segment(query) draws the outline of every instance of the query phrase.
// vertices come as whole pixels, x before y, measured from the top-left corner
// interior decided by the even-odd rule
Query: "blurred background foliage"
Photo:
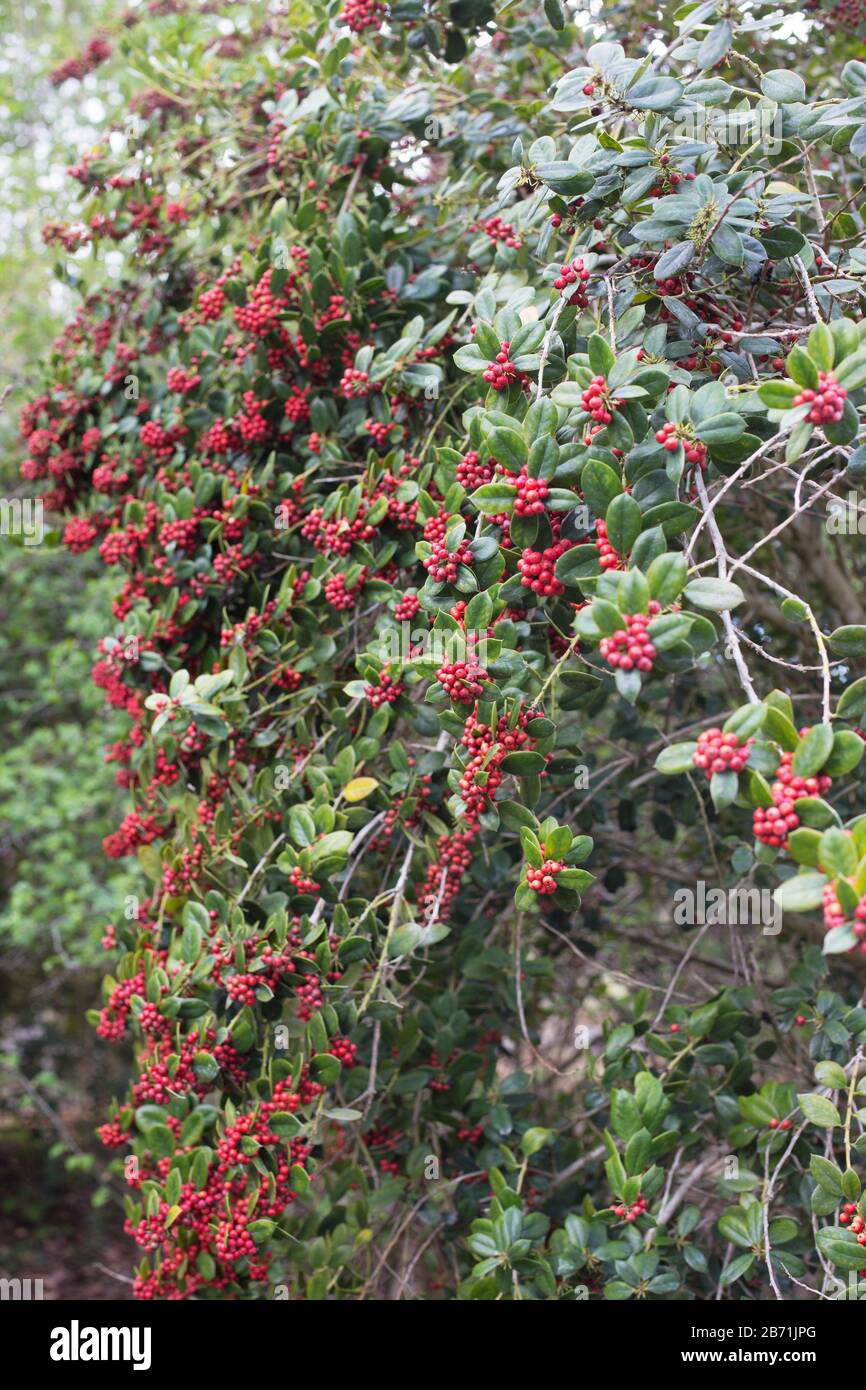
[[[99,1209],[114,1196],[101,1181],[101,1150],[92,1131],[124,1058],[107,1058],[84,1018],[102,977],[102,933],[133,887],[127,870],[101,854],[101,839],[119,821],[124,795],[104,757],[105,745],[119,736],[120,723],[89,678],[97,641],[110,627],[110,584],[101,565],[58,546],[50,517],[42,545],[25,546],[0,536],[0,890],[0,1248],[10,1251],[8,1274],[44,1276],[49,1296],[119,1297],[126,1291],[94,1263],[110,1261],[110,1249],[98,1254],[117,1219],[104,1220]],[[92,142],[122,96],[108,66],[100,70],[100,99],[94,97],[95,76],[54,85],[48,76],[57,64],[78,53],[102,24],[116,24],[120,7],[102,0],[30,0],[22,4],[0,3],[0,178],[4,192],[0,218],[0,496],[21,496],[17,415],[36,378],[35,367],[76,302],[72,288],[56,277],[54,252],[41,241],[42,223],[70,217],[78,190],[65,168]],[[107,268],[91,261],[87,277],[99,278]]]

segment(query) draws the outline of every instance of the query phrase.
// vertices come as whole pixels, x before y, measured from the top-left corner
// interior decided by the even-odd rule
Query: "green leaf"
[[[603,635],[610,635],[624,628],[623,615],[615,605],[604,599],[595,599],[592,603],[589,611],[596,626]]]
[[[477,511],[485,515],[496,515],[502,513],[510,514],[517,492],[516,487],[500,480],[495,480],[483,485],[470,494],[469,500]]]
[[[823,901],[823,891],[827,881],[826,875],[819,873],[799,873],[784,881],[774,892],[774,900],[784,911],[799,912],[811,911],[821,906]]]
[[[791,769],[795,776],[807,778],[814,776],[823,766],[829,757],[833,747],[833,730],[830,724],[819,724],[811,727],[808,733],[802,737],[793,755]]]
[[[676,601],[685,586],[688,570],[688,566],[683,554],[678,551],[657,556],[650,565],[647,574],[650,596],[655,599],[664,607]]]
[[[537,774],[543,771],[546,765],[546,760],[543,755],[531,750],[523,750],[506,754],[500,763],[501,770],[509,774],[520,777]]]
[[[292,839],[299,847],[305,848],[312,844],[318,833],[316,825],[312,815],[305,806],[295,805],[289,810],[289,832]]]
[[[844,1070],[838,1063],[828,1060],[824,1060],[817,1063],[815,1067],[815,1078],[823,1086],[835,1089],[847,1089],[848,1082]]]
[[[819,384],[818,368],[806,351],[798,346],[794,346],[789,353],[786,363],[789,376],[802,387],[808,387],[817,391]]]
[[[825,933],[822,944],[822,953],[826,955],[845,953],[853,949],[859,943],[851,924],[847,923],[830,929]]]
[[[710,417],[695,428],[696,437],[711,448],[715,445],[731,442],[739,438],[745,431],[745,421],[741,415],[729,411]]]
[[[764,74],[761,79],[761,90],[763,95],[782,104],[800,103],[806,101],[806,86],[802,77],[789,69],[774,69]]]
[[[329,856],[346,856],[355,837],[353,833],[348,831],[334,831],[325,835],[312,846],[309,852],[314,865]]]
[[[733,804],[738,792],[738,775],[732,771],[719,772],[713,772],[710,781],[710,792],[713,803],[718,812]]]
[[[821,1253],[836,1267],[846,1270],[858,1270],[863,1267],[863,1258],[864,1248],[860,1246],[854,1233],[841,1226],[824,1227],[818,1231],[816,1241]]]
[[[500,339],[490,324],[480,319],[477,323],[474,338],[477,345],[487,359],[494,360],[501,349]]]
[[[646,578],[639,570],[630,569],[617,580],[617,605],[622,612],[631,614],[647,612],[649,603],[649,588]]]
[[[801,1109],[807,1121],[823,1128],[831,1128],[842,1123],[838,1109],[828,1098],[816,1093],[797,1094],[797,1099]]]
[[[753,1238],[746,1211],[740,1207],[733,1207],[724,1212],[718,1221],[718,1228],[721,1234],[730,1242],[741,1247],[750,1247],[753,1243]]]
[[[799,388],[795,384],[782,381],[771,381],[762,383],[757,392],[759,398],[763,404],[772,410],[787,410],[792,408],[793,400],[799,392]]]
[[[697,747],[696,742],[680,742],[664,748],[658,755],[654,765],[657,771],[667,775],[684,773],[693,767],[693,757]]]
[[[616,358],[607,340],[599,334],[594,333],[588,338],[587,349],[590,368],[594,374],[607,377],[614,365]]]
[[[555,1136],[552,1130],[541,1127],[534,1127],[527,1130],[521,1137],[521,1151],[525,1157],[530,1157],[551,1142]]]
[[[866,348],[861,348],[853,354],[847,357],[836,369],[835,374],[840,385],[844,386],[849,392],[861,388],[866,382]]]
[[[330,1054],[322,1053],[312,1057],[310,1064],[310,1070],[315,1079],[326,1085],[333,1085],[339,1077],[341,1069],[341,1065],[338,1058]]]
[[[475,373],[483,372],[490,364],[490,360],[481,351],[475,342],[462,346],[453,354],[452,360],[457,367],[464,372]]]
[[[681,241],[662,253],[656,263],[653,272],[656,281],[677,277],[690,265],[694,258],[696,251],[695,244],[691,241]]]
[[[580,485],[587,503],[596,517],[604,517],[612,500],[623,491],[621,479],[609,465],[599,460],[591,459],[585,464],[580,477]]]
[[[824,832],[820,840],[819,858],[821,867],[832,877],[849,877],[856,872],[858,861],[858,853],[850,834],[838,827],[831,827]]]
[[[730,610],[746,600],[741,588],[733,582],[716,578],[701,578],[691,581],[686,587],[684,593],[685,598],[696,607],[720,612]]]
[[[778,261],[789,258],[802,252],[807,243],[804,235],[795,228],[782,224],[772,226],[765,232],[761,234],[759,239],[770,259]]]
[[[832,751],[823,768],[824,774],[834,777],[845,775],[856,767],[863,758],[866,745],[860,735],[848,730],[840,730],[834,736]]]
[[[866,677],[861,677],[842,692],[837,708],[837,715],[848,719],[857,720],[866,712]]]
[[[640,110],[665,111],[675,106],[681,100],[683,89],[682,84],[668,76],[652,76],[643,78],[628,89],[624,97],[625,101],[632,107]]]
[[[587,192],[595,181],[594,175],[572,163],[565,161],[551,161],[537,165],[535,171],[538,178],[555,192],[568,197],[573,197]]]
[[[742,741],[754,735],[765,725],[769,707],[762,703],[750,703],[740,707],[730,715],[723,725],[723,733],[736,733]]]
[[[811,1175],[818,1185],[825,1190],[835,1194],[838,1198],[842,1193],[842,1171],[836,1164],[817,1154],[813,1154],[810,1158],[810,1171]]]
[[[796,1238],[799,1229],[796,1222],[790,1217],[782,1216],[769,1221],[768,1230],[770,1241],[773,1247],[786,1243]]]
[[[751,1253],[744,1253],[733,1260],[722,1270],[720,1281],[723,1286],[728,1286],[749,1272],[755,1263],[755,1255]]]
[[[515,473],[519,472],[528,459],[528,447],[523,436],[514,429],[496,426],[489,434],[487,442],[490,453],[508,470]]]
[[[640,1111],[634,1096],[629,1092],[622,1089],[614,1088],[611,1092],[610,1112],[611,1116],[611,1125],[614,1131],[620,1139],[627,1141],[644,1127]]]
[[[641,530],[642,522],[641,507],[630,494],[622,493],[613,499],[608,507],[604,518],[608,541],[619,555],[624,556],[629,554]]]
[[[832,332],[825,323],[817,323],[810,332],[807,345],[809,354],[818,367],[820,371],[828,372],[832,370],[835,359],[835,344]]]
[[[721,20],[712,26],[701,42],[697,54],[697,65],[703,71],[714,68],[727,53],[731,46],[733,37],[733,31],[732,26],[728,20]]]
[[[558,32],[563,30],[565,26],[566,17],[562,7],[558,0],[544,0],[544,8],[545,14],[552,28]]]
[[[200,955],[203,939],[203,932],[197,921],[191,918],[186,918],[185,912],[186,924],[183,929],[180,944],[180,951],[182,959],[189,964],[196,961]]]
[[[846,625],[835,629],[828,638],[828,643],[832,650],[843,656],[866,656],[866,626],[858,625]]]

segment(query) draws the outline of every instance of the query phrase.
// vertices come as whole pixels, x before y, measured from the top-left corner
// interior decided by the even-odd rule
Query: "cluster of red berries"
[[[664,153],[659,156],[658,163],[660,167],[658,183],[649,190],[650,197],[657,197],[676,189],[683,180],[695,180],[695,173],[683,174],[670,169],[671,158],[669,154]]]
[[[730,771],[738,774],[745,768],[750,749],[755,741],[749,737],[742,745],[736,733],[724,733],[720,728],[714,727],[701,733],[697,740],[697,747],[693,757],[693,763],[698,768],[704,770],[708,779],[715,773]]]
[[[801,823],[795,808],[795,801],[800,798],[822,795],[832,784],[832,779],[825,774],[804,778],[793,774],[791,768],[793,752],[784,752],[770,789],[773,800],[773,806],[755,808],[753,819],[753,832],[759,841],[774,847],[787,848],[787,835]],[[809,730],[803,729],[800,734],[805,734]]]
[[[687,427],[672,421],[668,421],[655,434],[656,441],[664,447],[666,451],[673,453],[682,445],[684,449],[686,462],[699,465],[702,469],[706,467],[707,450],[705,445],[693,437]]]
[[[371,436],[376,447],[380,449],[387,449],[389,444],[389,439],[390,431],[395,427],[393,422],[380,422],[373,419],[368,419],[365,423],[365,428]]]
[[[522,243],[516,235],[513,226],[503,221],[500,215],[496,215],[487,219],[481,224],[481,228],[488,237],[494,242],[500,241],[508,248],[517,250],[521,248]]]
[[[448,549],[447,541],[443,539],[432,543],[430,555],[421,562],[436,582],[450,584],[455,583],[460,565],[471,566],[472,557],[468,542],[463,540],[454,551]]]
[[[866,24],[866,0],[839,0],[830,10],[822,10],[821,0],[805,0],[804,8],[808,11],[817,11],[819,21],[829,34],[834,35],[838,33],[852,33]]]
[[[773,1130],[789,1131],[792,1127],[791,1120],[786,1118],[781,1120],[781,1121],[774,1117],[769,1120],[768,1127]]]
[[[582,408],[598,423],[604,425],[610,424],[612,420],[612,413],[620,402],[611,399],[606,379],[603,375],[597,375],[592,380],[590,384],[582,393],[581,402]]]
[[[866,894],[862,897],[854,911],[853,918],[842,909],[834,883],[828,883],[823,890],[823,908],[824,926],[826,931],[842,926],[850,921],[854,935],[858,940],[860,953],[866,954]]]
[[[436,673],[436,678],[445,690],[450,699],[456,703],[469,705],[483,695],[483,683],[487,678],[487,671],[473,661],[460,660],[442,665]]]
[[[112,54],[112,45],[102,35],[97,35],[89,41],[80,55],[69,59],[52,70],[48,76],[53,86],[59,86],[69,79],[80,80],[106,61]]]
[[[495,359],[483,372],[483,379],[497,391],[505,391],[513,382],[525,380],[525,376],[515,365],[509,357],[510,341],[503,341],[500,350]]]
[[[370,28],[380,30],[384,19],[387,13],[387,6],[378,0],[346,0],[345,7],[341,15],[343,21],[354,33],[361,33]]]
[[[615,1215],[629,1223],[633,1223],[648,1210],[648,1204],[646,1198],[641,1195],[629,1206],[622,1204],[614,1205],[611,1209]]]
[[[621,558],[607,538],[606,524],[602,519],[596,522],[596,534],[595,545],[599,553],[599,564],[602,569],[606,570],[622,568]]]
[[[540,552],[529,547],[524,549],[518,561],[518,568],[523,586],[544,597],[557,596],[564,592],[564,584],[556,578],[555,571],[556,561],[572,546],[570,541],[563,539]]]
[[[351,1069],[357,1064],[358,1045],[345,1038],[338,1037],[333,1039],[328,1051],[339,1060],[344,1068]]]
[[[529,477],[525,465],[516,482],[516,496],[514,502],[514,510],[517,515],[522,516],[542,514],[545,510],[545,500],[548,494],[548,487],[546,482],[540,478]]]
[[[347,588],[345,573],[340,573],[328,579],[325,583],[323,591],[326,600],[336,611],[347,611],[356,606],[358,596],[366,581],[366,569],[362,569],[362,573],[355,585]]]
[[[299,894],[311,894],[319,891],[320,884],[313,879],[305,875],[299,865],[294,865],[289,873],[288,880],[292,888]]]
[[[382,671],[379,676],[377,685],[365,684],[365,697],[374,709],[378,708],[383,704],[393,704],[405,690],[402,682],[394,680],[387,671]]]
[[[570,303],[579,307],[585,307],[588,302],[585,290],[591,275],[582,258],[577,258],[573,262],[561,265],[559,274],[553,282],[554,288],[562,294]],[[572,293],[572,286],[576,287]]]
[[[237,327],[256,338],[264,338],[276,325],[280,316],[288,306],[289,300],[284,294],[275,294],[271,289],[271,282],[273,267],[268,267],[254,287],[246,303],[234,307],[233,315]]]
[[[338,387],[339,394],[347,398],[361,397],[366,396],[376,389],[375,384],[370,382],[369,375],[366,371],[360,370],[353,367],[347,367],[344,371]]]
[[[467,719],[461,741],[471,756],[460,778],[459,791],[464,804],[466,821],[473,822],[481,815],[495,795],[504,778],[500,764],[509,753],[532,748],[535,742],[530,733],[532,721],[539,716],[533,711],[520,710],[515,721],[500,718],[493,727],[483,723],[473,714]]]
[[[563,861],[545,859],[540,867],[528,866],[527,871],[527,883],[530,889],[541,895],[551,895],[557,890],[556,877],[567,867]]]
[[[817,391],[811,388],[806,388],[793,398],[792,407],[811,403],[811,408],[806,418],[814,424],[835,423],[841,419],[844,409],[847,392],[846,388],[840,385],[832,372],[819,372],[819,387]]]
[[[849,1202],[844,1204],[839,1216],[839,1225],[848,1226],[856,1236],[858,1243],[862,1246],[866,1245],[866,1226],[856,1203]]]
[[[657,652],[647,631],[650,621],[661,611],[661,605],[655,600],[650,600],[648,613],[624,614],[626,626],[600,641],[600,653],[610,667],[627,671],[634,669],[644,673],[651,672]]]
[[[490,456],[485,464],[481,464],[479,453],[474,450],[469,450],[464,454],[455,471],[456,480],[468,491],[472,491],[492,480],[496,467],[496,460]]]

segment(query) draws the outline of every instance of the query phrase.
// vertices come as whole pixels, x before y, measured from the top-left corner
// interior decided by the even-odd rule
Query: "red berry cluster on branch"
[[[647,631],[650,621],[661,611],[660,603],[650,599],[648,612],[624,615],[626,626],[601,640],[599,648],[601,655],[611,668],[627,671],[634,669],[643,673],[651,672],[657,652]]]
[[[709,780],[713,774],[731,771],[738,774],[745,768],[750,750],[755,740],[750,738],[741,744],[738,734],[732,732],[724,733],[720,728],[714,727],[702,732],[697,739],[697,747],[693,757],[694,766],[704,771]]]
[[[543,896],[553,894],[557,889],[556,877],[567,867],[563,861],[545,859],[540,867],[527,866],[527,882],[530,889],[538,894]]]
[[[643,1195],[639,1195],[635,1201],[629,1205],[622,1204],[613,1205],[611,1209],[615,1215],[628,1223],[634,1223],[641,1215],[645,1214],[648,1208],[648,1204],[646,1199]]]
[[[469,705],[482,696],[484,689],[483,683],[487,678],[487,672],[473,660],[458,660],[453,662],[443,664],[437,671],[436,678],[451,700],[459,704]]]
[[[519,516],[537,515],[545,512],[545,500],[548,494],[548,487],[546,482],[539,478],[530,477],[524,467],[516,481],[516,496],[514,502],[514,511]]]
[[[613,412],[617,407],[619,402],[612,398],[606,379],[603,375],[597,375],[582,393],[581,402],[582,407],[599,425],[606,425],[612,422]]]
[[[811,422],[818,425],[839,422],[844,411],[847,389],[840,385],[833,373],[821,371],[819,375],[819,386],[817,390],[806,387],[792,399],[792,408],[809,403],[811,407],[806,418]]]
[[[669,452],[675,452],[681,444],[685,454],[686,461],[691,464],[696,464],[705,470],[707,459],[707,450],[705,445],[694,437],[692,427],[668,420],[656,433],[655,438]]]
[[[599,565],[604,570],[619,569],[623,568],[622,559],[608,539],[606,525],[603,520],[597,520],[596,525],[596,532],[595,545],[599,553]]]
[[[522,383],[526,380],[525,374],[516,367],[509,354],[510,346],[510,341],[503,341],[501,347],[494,360],[482,373],[483,379],[489,383],[495,391],[504,391],[514,382]]]
[[[582,258],[576,258],[573,262],[561,265],[559,273],[553,283],[555,289],[561,293],[563,298],[573,305],[584,309],[588,303],[586,292],[586,286],[592,275]]]
[[[518,561],[518,568],[523,586],[544,597],[558,596],[564,592],[564,584],[556,578],[555,571],[556,562],[571,546],[571,542],[564,538],[558,542],[540,551],[529,548],[524,549]]]
[[[770,790],[773,806],[755,808],[753,820],[753,830],[757,840],[774,847],[787,848],[788,833],[800,825],[800,818],[795,808],[795,801],[800,798],[820,796],[830,788],[833,780],[827,774],[820,774],[805,778],[794,774],[791,769],[794,752],[788,751],[783,754]],[[801,735],[809,731],[803,728]]]
[[[387,13],[387,5],[378,0],[345,0],[345,6],[340,17],[354,33],[363,33],[366,29],[380,30]]]

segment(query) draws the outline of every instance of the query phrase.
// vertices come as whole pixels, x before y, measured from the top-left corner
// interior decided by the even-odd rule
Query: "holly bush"
[[[147,887],[107,932],[113,963],[93,1022],[106,1043],[134,1040],[135,1078],[99,1132],[128,1186],[126,1229],[139,1245],[138,1298],[748,1299],[853,1296],[864,1256],[866,845],[862,772],[866,637],[857,562],[866,388],[865,70],[829,9],[722,0],[680,6],[456,3],[292,0],[290,6],[177,4],[135,10],[55,75],[72,83],[108,61],[129,89],[128,117],[69,171],[81,190],[80,220],[49,223],[44,238],[82,298],[22,416],[25,479],[38,480],[73,552],[95,551],[117,580],[93,675],[129,731],[110,751],[131,808],[104,844],[109,857],[135,857]]]

